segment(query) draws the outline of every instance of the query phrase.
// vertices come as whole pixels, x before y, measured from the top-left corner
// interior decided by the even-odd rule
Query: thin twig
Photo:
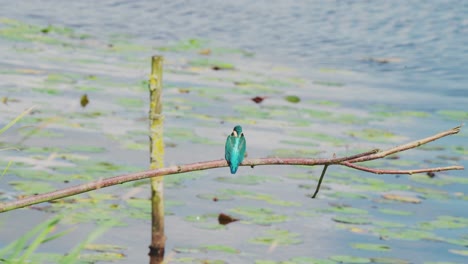
[[[372,155],[360,157],[349,161],[349,162],[353,163],[373,160],[382,158],[395,153],[418,147],[422,145],[436,140],[449,135],[456,134],[460,132],[461,126],[458,126],[451,129],[437,134],[423,139],[418,140],[386,150]]]
[[[374,169],[362,166],[357,165],[348,161],[346,162],[342,162],[342,164],[348,167],[363,171],[364,171],[376,174],[406,174],[410,175],[419,173],[436,172],[452,170],[462,170],[465,168],[462,166],[450,166],[444,167],[428,168],[424,169],[402,170],[390,170]]]
[[[269,158],[247,159],[242,162],[241,166],[249,166],[270,165],[304,165],[308,166],[321,165],[325,165],[338,164],[342,162],[352,160],[361,157],[363,157],[377,153],[378,153],[379,149],[374,149],[369,151],[361,153],[354,155],[336,158],[328,159],[321,159],[299,158],[281,158],[275,157]]]
[[[316,196],[318,193],[324,176],[327,169],[329,165],[325,165],[323,169],[317,185],[316,189],[314,193],[311,197],[312,198],[316,198]]]

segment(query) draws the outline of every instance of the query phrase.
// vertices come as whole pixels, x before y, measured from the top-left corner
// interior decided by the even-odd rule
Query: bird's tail
[[[232,163],[231,162],[230,167],[231,174],[235,174],[237,171],[238,167],[239,166],[234,163]]]

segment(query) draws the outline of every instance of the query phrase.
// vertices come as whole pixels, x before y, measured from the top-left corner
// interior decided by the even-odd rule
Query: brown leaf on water
[[[266,99],[266,97],[263,97],[257,96],[250,99],[252,100],[252,101],[258,104],[262,102],[262,101]]]
[[[223,213],[220,213],[218,217],[218,220],[219,224],[224,225],[226,225],[232,222],[238,221],[240,219],[237,219]]]
[[[85,94],[81,96],[80,103],[83,108],[87,106],[89,103],[89,99],[87,95],[88,94]]]

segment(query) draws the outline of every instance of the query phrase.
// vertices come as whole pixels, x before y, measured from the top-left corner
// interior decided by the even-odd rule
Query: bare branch
[[[456,134],[460,132],[461,126],[457,126],[457,127],[451,129],[437,134],[423,139],[418,140],[386,150],[375,154],[354,159],[349,161],[349,162],[353,163],[373,160],[382,158],[395,153],[418,147],[425,144],[436,140],[449,135]]]
[[[315,193],[313,197],[317,195],[319,188],[328,166],[333,165],[341,165],[360,170],[377,174],[410,174],[451,170],[463,170],[463,166],[455,166],[409,170],[387,170],[373,169],[353,164],[359,162],[378,159],[397,152],[408,150],[449,135],[458,133],[460,130],[460,126],[427,138],[422,139],[381,152],[376,149],[366,152],[350,156],[337,158],[325,159],[291,158],[270,158],[248,159],[244,160],[241,166],[280,165],[306,165],[310,166],[321,165],[325,166],[323,170]],[[226,160],[213,160],[215,161],[199,162],[190,164],[175,166],[133,173],[107,178],[103,178],[95,181],[51,192],[27,197],[5,203],[0,203],[0,213],[40,203],[54,200],[119,184],[154,177],[158,177],[173,174],[224,167],[228,167]]]
[[[361,157],[363,157],[377,153],[378,153],[379,149],[373,149],[373,150],[361,153],[355,155],[337,158],[327,159],[321,159],[299,158],[279,158],[277,157],[269,158],[247,159],[242,162],[241,166],[249,166],[272,165],[306,165],[306,166],[338,164],[342,162],[352,160]]]

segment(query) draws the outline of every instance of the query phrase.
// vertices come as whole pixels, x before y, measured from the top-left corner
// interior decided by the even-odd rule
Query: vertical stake
[[[162,80],[163,60],[162,56],[152,56],[151,73],[149,81],[150,99],[149,122],[150,120],[150,169],[164,168],[164,153],[163,130],[163,124],[164,118],[162,114],[162,103],[161,99],[162,91]],[[166,237],[164,234],[164,209],[163,186],[163,177],[153,177],[151,180],[151,194],[152,210],[151,233],[151,242],[149,255],[150,257],[150,263],[159,263],[163,262]]]

